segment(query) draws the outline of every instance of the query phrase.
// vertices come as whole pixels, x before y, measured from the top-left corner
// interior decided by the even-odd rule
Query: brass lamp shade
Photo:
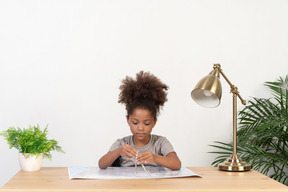
[[[212,108],[216,107],[221,104],[220,103],[222,94],[222,88],[221,84],[218,70],[213,70],[206,76],[199,81],[196,85],[194,89],[191,93],[191,96],[195,102],[204,107]]]

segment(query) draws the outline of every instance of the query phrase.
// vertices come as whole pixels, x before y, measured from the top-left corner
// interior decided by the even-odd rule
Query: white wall
[[[125,118],[125,107],[117,103],[121,80],[127,75],[133,76],[141,70],[150,71],[170,86],[167,102],[159,118],[158,123],[153,132],[165,136],[172,142],[184,166],[210,166],[215,156],[207,152],[214,150],[209,146],[214,140],[232,141],[232,96],[229,92],[229,86],[222,80],[223,92],[222,104],[218,108],[212,109],[203,108],[195,103],[189,96],[197,81],[211,71],[214,63],[221,63],[224,72],[238,88],[243,98],[248,99],[252,97],[271,97],[270,92],[262,85],[266,81],[272,81],[287,74],[288,54],[288,1],[284,0],[165,0],[136,1],[132,0],[98,0],[93,1],[83,0],[32,0],[28,1],[2,0],[0,4],[0,132],[12,126],[25,127],[39,123],[42,128],[49,124],[49,136],[59,141],[66,154],[53,153],[53,161],[45,160],[42,166],[68,166],[72,165],[97,166],[98,160],[116,139],[130,134]],[[2,136],[0,140],[0,186],[6,183],[19,169],[17,151],[9,148]],[[242,108],[240,101],[237,109]]]

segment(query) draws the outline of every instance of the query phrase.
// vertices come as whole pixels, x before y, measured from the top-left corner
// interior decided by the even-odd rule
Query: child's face
[[[133,112],[127,119],[127,121],[130,127],[130,129],[133,135],[133,139],[136,141],[148,142],[150,139],[150,134],[152,130],[153,127],[155,126],[156,122],[151,114],[152,113],[148,110],[139,108],[135,108]]]

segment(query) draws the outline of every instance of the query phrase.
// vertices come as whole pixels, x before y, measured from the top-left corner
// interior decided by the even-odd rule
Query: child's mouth
[[[137,133],[135,134],[139,137],[144,137],[146,135],[143,133]]]

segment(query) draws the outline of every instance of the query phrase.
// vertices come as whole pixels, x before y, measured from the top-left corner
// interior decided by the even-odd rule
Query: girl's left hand
[[[147,151],[141,154],[136,157],[137,162],[139,165],[145,163],[154,163],[155,161],[155,153],[154,155],[151,151]]]

